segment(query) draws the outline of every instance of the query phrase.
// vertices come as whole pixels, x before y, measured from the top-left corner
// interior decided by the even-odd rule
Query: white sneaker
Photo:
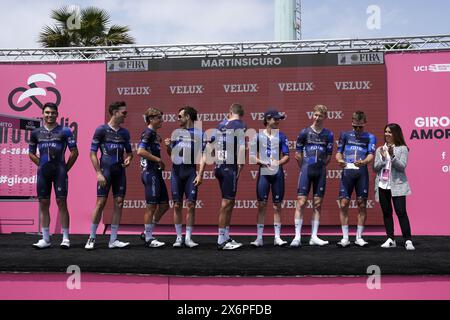
[[[251,246],[256,247],[262,247],[263,245],[263,239],[261,238],[258,239],[258,237],[256,240],[250,243]]]
[[[70,247],[70,240],[68,239],[63,239],[60,245],[60,248],[65,249],[69,249]]]
[[[389,238],[380,246],[383,248],[392,248],[396,247],[396,242],[390,238]]]
[[[337,244],[338,247],[344,248],[350,245],[350,241],[347,239],[342,238]]]
[[[290,246],[291,247],[300,247],[301,245],[301,238],[294,238],[291,243]]]
[[[177,237],[175,242],[173,243],[173,247],[175,248],[179,248],[183,246],[183,240],[184,239],[180,238]]]
[[[405,246],[406,250],[415,250],[415,246],[414,248],[412,241],[411,240],[407,240],[405,243]]]
[[[355,242],[354,242],[357,246],[364,247],[368,245],[368,242],[365,241],[361,238],[358,239],[357,238]]]
[[[325,241],[317,237],[311,237],[310,242],[309,240],[309,245],[315,246],[314,245],[318,246],[322,246],[330,244],[329,243],[329,241]]]
[[[36,243],[33,244],[33,247],[37,249],[43,249],[47,248],[51,246],[51,243],[49,242],[47,242],[43,239],[40,240]]]
[[[287,243],[288,242],[281,239],[282,238],[275,237],[274,240],[274,246],[285,246]]]
[[[156,248],[161,247],[165,245],[165,243],[157,240],[158,239],[153,238],[146,242],[146,246],[150,248]]]
[[[85,249],[88,250],[94,250],[95,246],[95,238],[89,238],[85,246]]]
[[[108,245],[110,249],[119,248],[124,248],[130,245],[130,243],[128,242],[122,242],[118,240],[116,240],[112,243],[108,243],[110,244]]]
[[[185,246],[189,248],[193,248],[198,246],[198,243],[194,242],[192,239],[188,239],[186,240],[185,241]]]
[[[230,239],[220,244],[218,244],[218,250],[233,250],[237,249],[242,246],[242,243],[239,243],[233,240],[230,240]]]

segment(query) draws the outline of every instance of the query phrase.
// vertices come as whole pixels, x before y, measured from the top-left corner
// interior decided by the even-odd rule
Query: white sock
[[[264,224],[257,224],[257,237],[258,241],[260,239],[262,240],[264,228]]]
[[[358,225],[357,228],[357,233],[356,238],[357,240],[362,238],[362,234],[364,230],[364,226],[362,226]]]
[[[295,219],[295,237],[296,239],[300,239],[301,237],[301,232],[303,219]]]
[[[110,243],[112,243],[117,240],[117,236],[119,225],[111,225],[111,232],[110,239]]]
[[[98,224],[93,224],[92,222],[91,226],[90,237],[91,238],[95,239],[96,237],[96,233],[98,226]]]
[[[177,238],[182,238],[182,224],[175,224],[176,234],[177,232]]]
[[[317,238],[317,236],[319,225],[320,224],[319,220],[313,220],[311,221],[312,227],[312,233],[311,237],[316,238]]]
[[[67,239],[68,241],[69,237],[69,228],[62,228],[63,234],[63,239]]]
[[[193,228],[193,226],[186,226],[186,241],[191,239]]]
[[[349,236],[349,226],[347,225],[342,225],[343,238],[347,240],[348,240]]]
[[[230,226],[226,226],[225,229],[225,236],[226,240],[230,239]]]
[[[225,236],[226,230],[225,228],[219,228],[218,231],[218,244],[221,244],[227,240]]]
[[[154,226],[153,222],[152,224],[147,224],[143,225],[145,226],[145,240],[146,242],[153,238],[152,234]]]
[[[276,238],[280,238],[281,230],[281,223],[274,223],[275,237]]]
[[[50,241],[50,239],[49,228],[42,228],[42,232],[43,238],[48,244]]]

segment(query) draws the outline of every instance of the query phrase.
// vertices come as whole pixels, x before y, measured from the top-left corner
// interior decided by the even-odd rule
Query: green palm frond
[[[127,26],[113,25],[109,27],[111,17],[108,12],[102,9],[94,7],[88,7],[81,10],[77,19],[78,24],[74,28],[75,10],[67,6],[52,10],[51,17],[54,21],[54,26],[44,26],[40,33],[38,42],[44,47],[95,46],[108,46],[126,44],[132,44],[136,41],[129,33],[131,29]]]
[[[126,26],[112,25],[109,30],[104,39],[105,41],[105,45],[109,46],[127,44],[131,44],[135,43],[135,39],[127,33],[131,30]]]

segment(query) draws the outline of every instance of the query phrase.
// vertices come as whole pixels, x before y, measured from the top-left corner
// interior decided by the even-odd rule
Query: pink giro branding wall
[[[412,195],[407,198],[407,206],[410,217],[413,234],[439,234],[446,235],[450,234],[450,214],[449,205],[450,153],[450,52],[440,53],[402,54],[394,54],[386,55],[386,60],[388,80],[388,121],[399,123],[402,127],[406,141],[410,149],[407,174],[412,190]]]
[[[407,202],[413,234],[450,235],[450,218],[447,200],[449,192],[448,184],[450,172],[450,110],[449,106],[450,96],[450,51],[441,53],[389,54],[385,56],[387,79],[388,121],[398,123],[402,126],[410,151],[407,173],[412,189],[412,193]],[[92,135],[96,127],[105,121],[105,64],[101,63],[92,64],[78,64],[0,65],[0,114],[19,117],[33,118],[42,116],[39,104],[59,101],[60,121],[71,128],[76,136],[80,154],[78,161],[69,174],[69,208],[71,215],[71,233],[88,233],[90,218],[96,195],[96,180],[89,158],[89,151]],[[37,231],[38,202],[0,202],[0,233]],[[28,161],[28,156],[14,149],[14,144],[27,145],[28,136],[1,128],[0,152],[4,149],[17,158],[8,170]],[[53,198],[51,232],[60,232],[55,203]],[[6,183],[13,184],[19,181],[10,178]],[[29,183],[33,176],[26,177]],[[396,231],[401,231],[397,224]],[[5,175],[2,168],[1,176]],[[43,90],[28,90],[39,88]]]
[[[95,203],[96,193],[96,178],[89,157],[89,152],[92,136],[96,126],[104,122],[105,90],[105,65],[101,63],[89,64],[64,64],[0,65],[0,114],[18,117],[34,118],[42,116],[41,106],[47,102],[56,102],[59,106],[59,122],[72,130],[76,138],[80,155],[74,167],[69,173],[69,190],[68,203],[71,216],[71,233],[86,233],[89,228],[90,214]],[[0,150],[13,159],[8,170],[2,170],[1,176],[12,175],[5,181],[11,189],[15,184],[35,182],[36,166],[31,165],[27,170],[14,170],[17,164],[24,165],[30,161],[27,154],[27,148],[29,140],[29,133],[2,128]],[[38,231],[38,205],[36,201],[28,202],[14,202],[0,202],[0,233],[31,231]],[[55,199],[52,197],[51,218],[51,232],[59,233],[60,227]],[[32,189],[36,196],[35,183]],[[21,188],[28,192],[29,188]]]

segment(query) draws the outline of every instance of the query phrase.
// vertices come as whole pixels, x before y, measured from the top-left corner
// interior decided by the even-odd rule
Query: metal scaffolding
[[[302,38],[302,7],[301,0],[296,0],[295,17],[295,24],[296,38],[297,40],[301,40]]]
[[[0,62],[7,63],[51,62],[101,61],[127,59],[153,59],[199,57],[222,57],[245,56],[322,53],[365,52],[399,52],[432,51],[450,50],[450,35],[437,35],[431,36],[394,37],[386,38],[352,39],[306,40],[279,42],[261,42],[202,44],[161,45],[100,47],[88,47],[16,49],[0,49]]]

